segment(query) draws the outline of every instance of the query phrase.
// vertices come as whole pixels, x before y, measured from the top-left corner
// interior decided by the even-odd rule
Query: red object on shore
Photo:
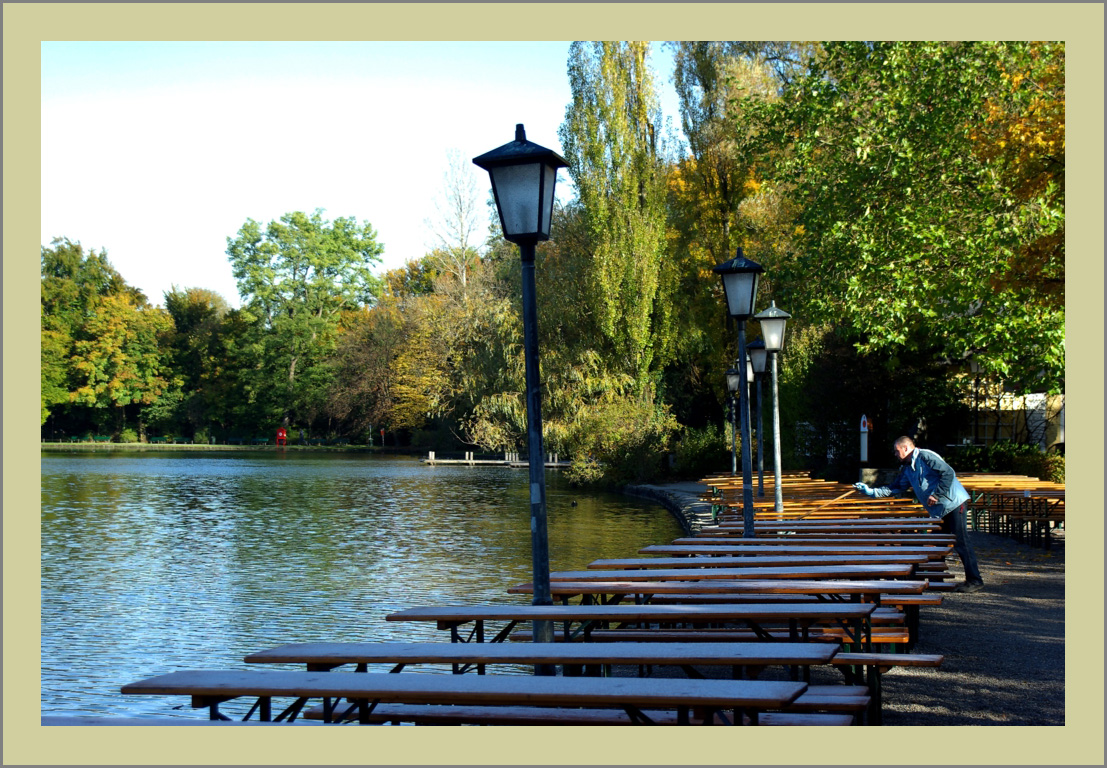
[[[287,435],[285,428],[281,427],[277,429],[276,437],[276,441],[277,445],[286,445]]]

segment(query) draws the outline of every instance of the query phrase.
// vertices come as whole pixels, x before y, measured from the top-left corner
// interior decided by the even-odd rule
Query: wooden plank
[[[782,708],[796,699],[806,688],[805,683],[780,681],[697,679],[555,677],[514,675],[459,675],[317,672],[254,670],[191,670],[168,673],[122,686],[122,694],[187,695],[207,706],[206,700],[225,700],[236,697],[336,697],[393,703],[432,704],[516,704],[562,706],[625,706],[686,707],[701,706],[727,708]]]
[[[792,605],[768,604],[728,604],[711,606],[689,605],[556,605],[546,606],[524,605],[474,605],[413,607],[385,616],[388,621],[417,621],[462,622],[485,620],[502,621],[624,621],[703,622],[734,620],[843,619],[868,618],[876,606],[870,603],[828,602]]]
[[[651,545],[638,549],[639,554],[664,555],[702,555],[719,556],[735,554],[750,555],[822,555],[826,554],[877,555],[887,552],[893,548],[871,545],[831,544],[809,546],[788,544],[761,546],[729,546],[721,544]],[[924,555],[929,559],[940,559],[952,551],[952,545],[935,545],[933,546],[904,546],[895,548],[891,555]]]
[[[857,595],[870,598],[879,595],[919,595],[928,587],[928,580],[760,580],[727,580],[681,581],[649,581],[603,580],[576,582],[568,581],[551,583],[551,592],[556,596],[570,596],[582,594],[635,595],[651,595],[689,593],[694,594],[759,593],[774,594],[837,595]],[[532,594],[533,588],[531,582],[511,587],[506,591],[512,594]]]

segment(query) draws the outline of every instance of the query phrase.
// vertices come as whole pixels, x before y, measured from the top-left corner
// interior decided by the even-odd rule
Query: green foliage
[[[575,442],[576,447],[567,476],[569,482],[578,485],[595,485],[612,486],[635,482],[646,482],[657,479],[663,471],[662,458],[668,450],[671,436],[678,426],[666,408],[653,403],[634,399],[629,399],[602,405],[583,414],[579,422],[580,431]]]
[[[959,472],[989,472],[1024,475],[1052,482],[1064,483],[1064,455],[1044,452],[1036,445],[1006,441],[1002,441],[984,446],[959,446],[944,458]]]
[[[122,430],[116,438],[115,442],[122,443],[134,443],[138,442],[138,433],[132,428],[129,427]]]
[[[580,265],[584,292],[599,331],[610,350],[610,366],[633,377],[639,394],[645,392],[658,365],[665,362],[672,340],[671,295],[672,282],[664,268],[666,166],[659,104],[648,59],[648,42],[577,42],[570,46],[568,70],[572,99],[559,133],[586,226],[589,259]]]
[[[1047,181],[1036,195],[980,146],[989,129],[989,106],[1000,100],[1017,112],[1020,108],[1011,90],[1009,71],[1028,67],[1025,43],[845,42],[826,44],[825,53],[774,102],[746,99],[747,112],[758,120],[765,148],[789,147],[778,166],[778,181],[792,185],[802,234],[797,257],[783,279],[793,287],[791,310],[811,319],[847,325],[857,332],[859,352],[918,350],[931,345],[949,361],[976,353],[988,373],[1007,377],[1022,391],[1060,391],[1064,375],[1064,306],[1059,293],[1064,277],[1060,240],[1033,269],[1023,268],[1026,242],[1063,232],[1063,202]],[[1047,53],[1063,69],[1063,46]]]
[[[731,460],[730,448],[727,442],[727,435],[715,425],[709,425],[701,429],[685,428],[674,446],[675,459],[674,472],[680,477],[697,480],[708,475],[729,468]]]

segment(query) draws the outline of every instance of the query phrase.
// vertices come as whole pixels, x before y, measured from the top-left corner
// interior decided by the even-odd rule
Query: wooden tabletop
[[[673,544],[731,545],[746,546],[781,546],[835,544],[852,545],[893,546],[918,545],[941,545],[954,543],[955,538],[952,534],[934,533],[912,534],[880,533],[839,533],[799,532],[787,535],[767,535],[763,533],[753,538],[745,538],[738,531],[714,529],[702,532],[694,537],[685,537],[674,539]]]
[[[921,595],[928,586],[928,580],[807,580],[751,579],[747,580],[657,581],[631,581],[623,580],[565,581],[551,582],[551,591],[554,596],[569,596],[582,594],[639,595],[691,593],[689,594],[796,594],[819,595]],[[526,583],[510,587],[507,591],[512,594],[533,594],[533,584]]]
[[[864,554],[795,554],[783,553],[777,556],[753,553],[741,556],[725,556],[696,555],[685,557],[674,557],[599,559],[588,564],[588,569],[693,568],[737,567],[803,567],[811,565],[917,564],[927,562],[930,558],[925,554],[902,554],[898,551],[887,554],[874,555]]]
[[[627,642],[593,643],[456,643],[438,642],[416,643],[305,643],[287,644],[248,655],[244,660],[248,663],[292,663],[312,665],[313,672],[348,664],[382,663],[387,664],[434,663],[455,664],[625,664],[688,665],[803,665],[828,663],[838,651],[838,646],[824,643],[783,642],[718,643],[649,643]]]
[[[236,697],[325,697],[413,704],[511,704],[565,706],[711,707],[730,708],[779,708],[788,705],[806,689],[806,683],[794,682],[706,679],[561,677],[514,675],[462,675],[314,672],[255,670],[241,671],[198,670],[173,672],[122,686],[123,694],[192,695],[195,707]]]
[[[789,605],[777,604],[665,605],[633,604],[599,605],[469,605],[413,607],[385,616],[387,621],[430,621],[449,623],[490,620],[495,621],[622,621],[704,622],[748,619],[757,620],[804,618],[809,619],[848,619],[869,617],[877,606],[870,603],[818,602]]]
[[[627,580],[687,580],[710,579],[754,579],[781,578],[785,579],[850,578],[866,579],[879,578],[904,578],[910,576],[914,565],[894,564],[847,565],[802,565],[771,567],[752,566],[748,567],[707,568],[691,570],[683,568],[659,569],[634,569],[567,571],[550,572],[550,581]]]
[[[664,555],[707,555],[712,557],[730,555],[774,555],[872,555],[901,556],[922,555],[932,560],[940,560],[952,550],[952,544],[925,546],[908,546],[894,547],[837,543],[809,545],[793,544],[782,544],[759,546],[728,546],[723,542],[711,544],[697,542],[693,544],[651,545],[638,549],[639,554]]]

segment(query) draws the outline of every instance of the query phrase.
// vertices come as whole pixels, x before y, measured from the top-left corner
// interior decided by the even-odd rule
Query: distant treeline
[[[926,424],[925,439],[942,446],[965,432],[971,363],[979,363],[980,376],[1012,392],[1061,392],[1064,387],[1064,44],[1018,42],[777,43],[772,42],[675,42],[675,77],[683,139],[662,123],[647,43],[573,43],[567,60],[572,97],[559,133],[576,197],[556,211],[551,239],[539,246],[537,270],[546,449],[573,458],[572,476],[581,482],[644,479],[671,468],[691,474],[729,465],[725,370],[735,364],[736,338],[713,268],[739,248],[766,268],[757,304],[774,302],[792,314],[780,363],[783,453],[789,467],[856,461],[856,424],[863,412],[876,423],[876,445]],[[453,155],[446,165],[432,251],[378,277],[382,248],[370,224],[295,211],[266,224],[248,220],[226,243],[243,306],[202,288],[173,288],[156,307],[113,269],[106,255],[63,237],[42,248],[42,420],[44,437],[91,433],[138,439],[177,434],[200,440],[271,435],[281,425],[294,437],[365,443],[383,428],[391,445],[523,451],[526,428],[517,250],[501,238],[466,158]]]

